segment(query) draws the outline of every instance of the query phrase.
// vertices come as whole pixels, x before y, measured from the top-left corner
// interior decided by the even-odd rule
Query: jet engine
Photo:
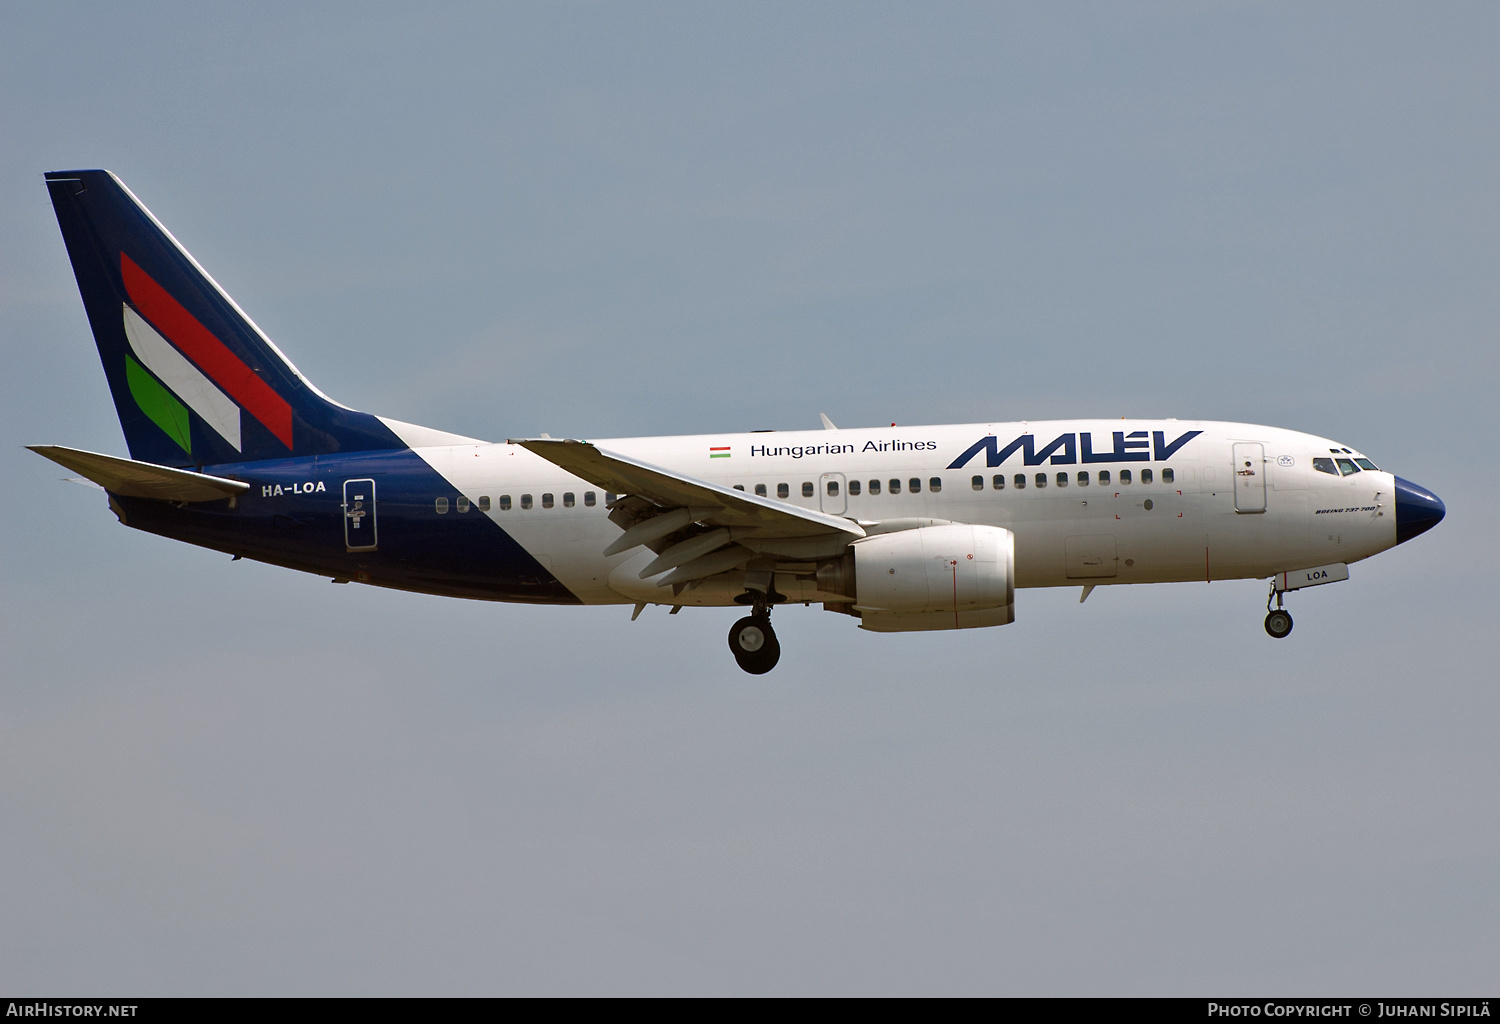
[[[1003,528],[952,523],[866,537],[852,544],[853,574],[854,596],[853,611],[861,616],[863,629],[886,632],[955,629],[1008,624],[1014,620],[1014,534]]]

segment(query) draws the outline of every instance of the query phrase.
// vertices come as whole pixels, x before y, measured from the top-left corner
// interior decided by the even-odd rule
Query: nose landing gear
[[[1283,591],[1276,589],[1273,581],[1272,588],[1272,594],[1268,596],[1267,605],[1268,613],[1264,622],[1265,631],[1273,638],[1282,639],[1289,635],[1293,628],[1293,620],[1290,614],[1282,608]],[[1272,610],[1271,603],[1274,597],[1276,608]]]

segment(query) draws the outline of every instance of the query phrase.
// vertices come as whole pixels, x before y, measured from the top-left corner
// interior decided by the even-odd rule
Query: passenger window
[[[762,483],[759,483],[754,486],[754,492],[757,496],[766,497],[767,495],[767,489],[766,485]]]
[[[1098,473],[1100,486],[1108,486],[1111,482],[1111,471],[1107,470],[1102,470]]]
[[[1314,457],[1312,460],[1313,468],[1317,471],[1337,476],[1339,475],[1333,459],[1324,457]]]
[[[920,478],[910,478],[908,482],[908,489],[910,493],[920,493],[922,488]]]
[[[807,481],[801,485],[801,492],[803,497],[813,497],[815,492],[814,483]]]
[[[1079,486],[1088,486],[1090,483],[1090,473],[1087,471],[1080,471],[1077,475],[1077,482]]]
[[[596,494],[592,491],[588,491],[584,493],[584,505],[587,507],[593,507],[596,503]]]
[[[777,484],[777,498],[784,499],[788,498],[790,493],[789,484],[783,482]]]
[[[468,513],[470,506],[470,502],[466,496],[459,496],[456,500],[456,509],[458,513]]]
[[[1128,469],[1122,469],[1119,473],[1119,482],[1123,485],[1128,485],[1132,483],[1132,471]]]
[[[1339,468],[1344,476],[1350,476],[1360,471],[1359,467],[1356,466],[1353,461],[1349,459],[1340,458],[1336,460]]]
[[[971,477],[971,488],[975,491],[980,491],[984,489],[984,480],[982,476],[976,476]]]
[[[1035,485],[1038,489],[1047,487],[1047,477],[1045,473],[1040,472],[1035,475]]]
[[[565,492],[563,495],[563,506],[566,508],[571,508],[575,506],[575,494],[572,492]]]
[[[436,513],[440,515],[445,514],[449,511],[449,500],[445,497],[438,497],[435,501],[435,507]]]
[[[1371,461],[1365,458],[1357,458],[1353,461],[1363,469],[1369,471],[1378,471],[1378,467],[1374,465]]]
[[[868,493],[872,495],[877,495],[881,493],[882,487],[880,479],[872,479],[868,481]]]
[[[733,485],[733,488],[742,492],[746,490],[745,486],[741,484],[736,484],[738,485]]]
[[[507,494],[508,495],[501,495],[499,501],[499,507],[501,511],[507,511],[511,510],[512,504],[511,496]]]
[[[1056,475],[1056,483],[1058,487],[1064,487],[1068,486],[1069,480],[1067,472],[1058,472]]]
[[[942,492],[942,479],[939,477],[934,477],[929,479],[929,490],[934,493]]]
[[[992,488],[996,490],[1003,490],[1005,487],[1005,478],[1003,474],[995,474],[992,479]]]
[[[1026,478],[1024,474],[1018,473],[1014,475],[1012,482],[1016,490],[1024,489],[1026,486]]]
[[[612,492],[605,492],[605,503],[606,507],[612,506],[618,496]]]
[[[826,486],[826,491],[828,496],[837,496],[840,492],[839,483],[835,480],[828,480]]]
[[[530,510],[533,506],[533,499],[531,494],[527,493],[528,494],[522,494],[520,500],[520,508],[523,510]]]
[[[858,480],[850,480],[848,486],[848,491],[851,496],[858,496],[861,492],[861,482]]]
[[[1164,468],[1162,471],[1162,478],[1163,482],[1169,484],[1174,483],[1175,479],[1174,469],[1170,468]]]
[[[1149,468],[1141,470],[1141,482],[1144,484],[1150,484],[1154,482],[1154,477],[1153,470]]]
[[[489,512],[491,509],[491,501],[490,497],[486,495],[481,495],[478,500],[478,507],[481,512]]]
[[[901,493],[901,481],[897,478],[893,478],[888,481],[888,493],[893,494]]]
[[[542,494],[542,507],[548,509],[552,508],[554,504],[554,498],[551,492]]]

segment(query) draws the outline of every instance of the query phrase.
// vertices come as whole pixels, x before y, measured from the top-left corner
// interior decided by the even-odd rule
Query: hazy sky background
[[[957,993],[1040,994],[1494,994],[1500,963],[1500,765],[1494,519],[1500,265],[1500,11],[1494,4],[1004,4],[128,5],[3,2],[0,21],[0,596],[0,991],[18,994]],[[1297,630],[1283,643],[1263,634],[1263,582],[1186,585],[1020,592],[1013,626],[885,637],[813,608],[777,612],[784,659],[769,677],[739,673],[723,641],[734,611],[528,608],[385,592],[230,559],[119,527],[100,496],[20,446],[45,442],[126,454],[41,173],[95,165],[114,169],[322,390],[358,408],[490,439],[813,428],[822,410],[842,426],[1134,414],[1252,421],[1332,435],[1443,497],[1450,512],[1439,530],[1351,569],[1352,581],[1289,596]]]

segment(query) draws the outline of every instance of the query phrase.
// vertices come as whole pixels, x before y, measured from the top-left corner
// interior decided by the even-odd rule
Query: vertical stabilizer
[[[176,240],[113,174],[104,170],[49,172],[45,178],[131,455],[138,460],[176,468],[368,450],[401,449],[407,446],[376,417],[340,406],[313,387]]]

